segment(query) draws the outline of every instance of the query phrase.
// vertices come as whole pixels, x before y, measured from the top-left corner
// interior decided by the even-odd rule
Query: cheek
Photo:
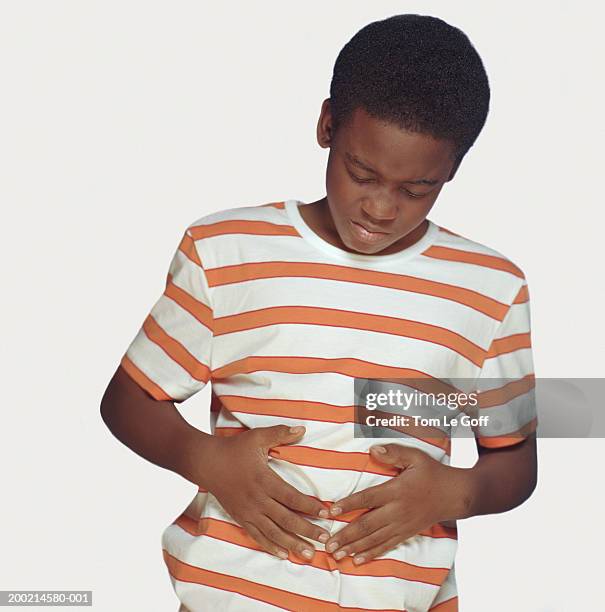
[[[433,207],[436,198],[431,198],[431,199],[424,202],[419,206],[417,208],[417,213],[419,217],[425,218]]]
[[[353,193],[354,188],[346,171],[339,167],[329,159],[328,162],[326,172],[326,187],[329,198],[330,196],[334,199],[343,199],[348,200]]]
[[[405,226],[408,232],[422,223],[429,213],[433,203],[428,205],[424,204],[421,206],[416,205],[406,206],[404,212]]]
[[[431,195],[431,197],[419,207],[423,220],[428,215],[435,203],[437,199],[439,191],[435,194]]]

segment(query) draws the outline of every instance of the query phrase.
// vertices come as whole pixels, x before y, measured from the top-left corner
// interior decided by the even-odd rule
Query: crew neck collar
[[[291,222],[302,238],[316,248],[343,261],[370,263],[392,263],[409,259],[423,252],[436,241],[440,227],[427,218],[429,225],[424,235],[414,244],[395,253],[383,255],[371,255],[350,252],[335,246],[322,238],[311,229],[301,215],[299,208],[308,204],[294,199],[284,201],[284,207],[289,217]]]

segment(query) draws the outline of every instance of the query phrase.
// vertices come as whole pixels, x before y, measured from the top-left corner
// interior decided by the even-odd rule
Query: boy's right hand
[[[309,561],[314,555],[314,547],[296,533],[324,543],[329,537],[329,532],[301,517],[297,512],[317,517],[328,518],[329,514],[325,506],[315,498],[304,494],[281,478],[268,464],[269,448],[298,441],[304,432],[304,427],[297,433],[292,433],[286,424],[251,429],[235,436],[214,437],[210,450],[212,460],[212,470],[208,469],[205,460],[199,467],[201,473],[199,485],[211,492],[233,519],[239,523],[264,550],[283,559],[288,557],[288,549]]]

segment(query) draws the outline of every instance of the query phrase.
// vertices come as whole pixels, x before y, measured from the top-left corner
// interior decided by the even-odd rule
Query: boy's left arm
[[[532,494],[537,482],[537,464],[536,437],[534,432],[516,444],[496,449],[489,449],[478,445],[479,459],[472,468],[459,468],[442,464],[422,451],[398,444],[381,445],[387,452],[381,453],[371,446],[372,455],[377,461],[401,468],[401,473],[387,482],[358,492],[335,503],[331,509],[332,515],[343,514],[355,509],[369,508],[369,510],[335,534],[326,542],[326,550],[337,559],[354,554],[353,563],[362,563],[383,554],[409,538],[436,524],[479,515],[504,512],[521,504]]]

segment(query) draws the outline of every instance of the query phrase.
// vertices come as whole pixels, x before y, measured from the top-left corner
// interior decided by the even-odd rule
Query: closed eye
[[[349,171],[350,176],[354,181],[358,183],[365,184],[370,183],[374,181],[374,179],[364,179],[355,175]],[[411,192],[405,188],[401,189],[412,198],[422,198],[428,194],[419,194]]]
[[[369,183],[373,181],[375,179],[363,179],[351,173],[349,173],[353,180],[359,183]]]
[[[403,189],[403,191],[407,193],[410,197],[415,198],[421,198],[428,194],[418,194],[411,192],[406,189]]]

